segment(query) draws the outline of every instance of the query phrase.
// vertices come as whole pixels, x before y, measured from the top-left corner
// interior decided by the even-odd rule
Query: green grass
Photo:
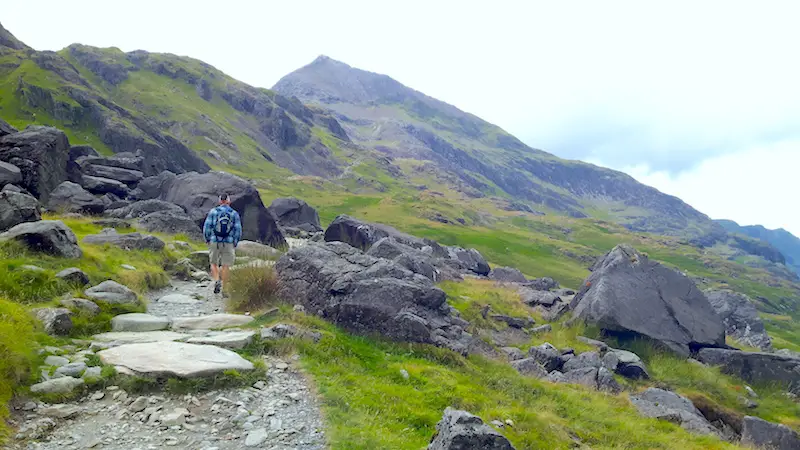
[[[36,341],[37,333],[32,319],[26,309],[20,305],[0,297],[0,443],[9,436],[5,420],[9,412],[6,406],[10,400],[15,388],[26,379],[37,358],[34,345],[31,344]]]

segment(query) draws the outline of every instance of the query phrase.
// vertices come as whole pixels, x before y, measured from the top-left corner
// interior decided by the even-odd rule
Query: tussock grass
[[[28,312],[24,307],[4,299],[0,297],[0,442],[9,435],[5,420],[9,414],[6,406],[10,399],[16,386],[27,378],[37,358],[35,348],[32,344],[36,338],[36,329],[33,321]]]
[[[258,311],[277,304],[278,279],[273,267],[245,266],[231,271],[227,288],[230,295],[228,310],[241,312],[248,311]]]

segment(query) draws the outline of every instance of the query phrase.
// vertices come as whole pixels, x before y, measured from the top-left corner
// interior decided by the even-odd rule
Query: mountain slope
[[[678,199],[641,184],[625,174],[580,162],[562,160],[542,151],[531,148],[499,128],[459,109],[409,88],[387,76],[356,69],[325,56],[321,56],[310,64],[284,77],[273,87],[275,91],[334,111],[350,137],[356,142],[376,149],[394,158],[407,158],[434,162],[440,170],[457,174],[460,183],[453,186],[474,197],[492,194],[527,203],[535,209],[563,213],[575,217],[593,216],[616,221],[634,230],[693,237],[700,244],[712,243],[724,236],[724,230],[704,215]]]
[[[740,234],[754,238],[770,244],[782,253],[785,258],[787,265],[791,267],[796,272],[800,275],[800,239],[789,232],[783,229],[770,230],[760,225],[742,226],[733,221],[727,220],[717,220],[728,232]]]

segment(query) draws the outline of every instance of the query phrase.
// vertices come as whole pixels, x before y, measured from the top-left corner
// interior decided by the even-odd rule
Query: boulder
[[[444,412],[443,418],[436,426],[436,432],[427,448],[431,450],[514,450],[514,446],[502,435],[484,423],[480,418],[464,411],[447,407]]]
[[[749,297],[729,290],[706,290],[705,294],[713,308],[722,319],[727,335],[746,345],[758,348],[764,351],[768,351],[772,349],[771,339],[767,333],[755,307]]]
[[[61,257],[79,259],[83,254],[77,243],[77,239],[72,230],[60,221],[47,220],[18,224],[0,235],[0,241],[13,240],[20,242],[33,251],[45,253]]]
[[[377,333],[394,340],[434,344],[465,353],[473,337],[464,331],[463,320],[453,317],[446,303],[446,294],[429,279],[414,273],[391,261],[367,255],[354,247],[341,242],[328,242],[323,244],[312,243],[291,250],[278,261],[276,268],[280,286],[279,296],[294,303],[299,303],[310,313],[318,315],[351,331],[362,334]]]
[[[7,184],[16,184],[22,182],[22,177],[20,169],[12,164],[0,161],[0,187],[1,187]]]
[[[566,360],[555,347],[546,343],[539,346],[531,347],[528,351],[528,355],[544,367],[548,373],[554,371],[561,371],[566,361]]]
[[[66,376],[68,377],[55,378],[41,383],[35,384],[30,387],[31,392],[39,394],[70,394],[76,390],[84,386],[84,380]]]
[[[177,177],[175,173],[168,171],[163,171],[157,175],[148,177],[147,177],[140,181],[136,189],[132,191],[131,196],[138,200],[143,200],[156,199],[165,192],[168,191],[171,185]]]
[[[593,351],[591,352],[585,352],[575,356],[564,363],[563,368],[563,372],[568,372],[573,370],[586,368],[588,367],[599,368],[603,366],[603,362],[598,353]]]
[[[75,378],[81,377],[82,374],[87,367],[86,363],[82,362],[73,362],[60,367],[54,373],[58,375],[64,376],[77,377]]]
[[[125,219],[141,218],[155,212],[171,212],[177,214],[185,214],[184,209],[176,204],[156,199],[149,199],[135,202],[122,208],[107,211],[107,215],[114,218]]]
[[[128,314],[123,314],[113,317],[111,321],[112,331],[117,332],[123,332],[127,331],[136,332],[157,331],[166,330],[170,325],[170,319],[160,316],[154,316],[149,314],[137,313],[130,313]]]
[[[683,428],[695,434],[718,435],[717,429],[712,426],[690,400],[673,392],[655,388],[649,388],[643,392],[629,397],[631,402],[643,416],[672,422],[678,424]]]
[[[56,128],[40,126],[30,126],[21,132],[7,135],[0,137],[0,160],[15,165],[20,169],[22,177],[21,186],[45,204],[49,198],[49,194],[61,183],[67,179],[67,165],[70,146],[66,135]]]
[[[514,361],[524,359],[525,357],[521,350],[516,347],[501,347],[499,350],[506,355],[509,361]]]
[[[544,378],[548,375],[548,371],[532,357],[511,361],[511,366],[523,375],[538,378]]]
[[[157,211],[149,214],[139,219],[139,226],[147,231],[164,233],[169,234],[184,234],[197,241],[203,241],[203,234],[201,228],[184,212],[179,213],[171,211]]]
[[[582,367],[577,369],[564,372],[562,381],[561,382],[569,384],[578,384],[594,389],[598,388],[597,382],[598,372],[598,367]]]
[[[190,338],[187,342],[197,344],[201,344],[212,345],[224,348],[233,349],[242,349],[254,341],[256,334],[254,331],[226,331],[222,332],[213,332],[206,336]]]
[[[0,194],[0,231],[4,231],[18,224],[29,222],[35,222],[41,220],[41,215],[39,202],[32,196],[8,190],[3,190]]]
[[[346,243],[356,248],[366,251],[382,238],[389,237],[402,244],[428,253],[437,258],[445,258],[449,257],[448,251],[433,240],[419,238],[403,233],[387,225],[364,222],[346,215],[340,215],[335,218],[325,231],[324,240],[328,242],[338,241]]]
[[[767,450],[795,450],[800,449],[800,435],[790,428],[785,425],[772,423],[756,417],[750,416],[744,416],[741,443],[742,445]]]
[[[200,227],[203,223],[209,211],[218,205],[218,196],[222,193],[229,194],[233,207],[241,216],[243,231],[243,239],[256,241],[280,248],[287,246],[286,241],[275,220],[261,201],[260,195],[254,186],[241,178],[224,172],[210,172],[203,174],[191,172],[176,176],[159,196],[160,199],[180,205]]]
[[[65,336],[69,334],[72,329],[73,325],[71,318],[71,311],[65,308],[38,308],[31,311],[34,315],[44,326],[45,332],[50,335],[59,336]]]
[[[242,256],[268,260],[274,259],[282,255],[282,252],[271,247],[254,241],[242,240],[239,243],[236,249],[237,256]],[[201,267],[208,264],[208,256],[206,255]]]
[[[447,247],[447,249],[450,259],[456,262],[465,269],[476,274],[485,276],[489,274],[491,269],[483,256],[476,249],[466,249],[459,247]]]
[[[551,278],[547,277],[537,278],[529,281],[526,286],[534,290],[547,291],[559,288],[559,283]]]
[[[599,367],[597,374],[597,385],[596,389],[600,391],[609,393],[616,394],[622,391],[622,388],[613,376],[612,372],[607,369],[603,367]]]
[[[55,276],[60,279],[71,284],[83,286],[89,284],[90,281],[88,275],[79,268],[72,267],[59,271]]]
[[[496,281],[503,282],[520,283],[524,283],[528,282],[527,278],[518,269],[507,267],[498,267],[491,270],[489,274],[489,278]]]
[[[686,355],[700,347],[720,347],[725,345],[725,333],[721,318],[717,315],[704,295],[687,276],[649,259],[628,245],[619,245],[598,262],[571,304],[575,317],[598,326],[606,331],[627,336],[643,336],[661,343],[679,354]]]
[[[521,300],[525,303],[531,306],[541,305],[543,306],[550,307],[561,300],[560,296],[555,293],[539,290],[535,290],[525,287],[519,289]]]
[[[112,156],[88,155],[84,155],[75,159],[76,162],[82,167],[87,167],[91,165],[95,165],[126,169],[136,171],[144,171],[144,165],[145,161],[142,156],[138,156],[132,153],[119,153]]]
[[[126,197],[130,192],[130,191],[127,185],[119,181],[111,179],[86,175],[81,176],[81,186],[93,194],[104,194],[109,193],[117,195],[121,197]]]
[[[209,330],[236,327],[248,324],[255,319],[251,316],[233,314],[213,314],[211,315],[196,317],[182,317],[173,319],[172,326],[172,330]]]
[[[531,326],[536,322],[531,318],[518,318],[500,314],[496,314],[491,316],[492,319],[496,321],[506,323],[509,327],[521,329]]]
[[[63,307],[78,311],[80,313],[84,313],[93,316],[98,315],[101,311],[99,306],[93,302],[85,299],[76,298],[60,299],[60,303]]]
[[[70,161],[77,161],[79,158],[89,156],[100,156],[98,152],[92,147],[87,145],[74,145],[70,147],[68,156]]]
[[[197,268],[208,268],[210,263],[210,253],[207,249],[190,253],[187,258],[192,265]]]
[[[121,234],[114,229],[105,229],[99,234],[85,236],[82,242],[88,244],[101,245],[108,244],[116,246],[126,250],[147,250],[160,251],[165,247],[165,243],[160,239],[151,235],[144,235],[138,232]]]
[[[138,375],[152,376],[156,377],[173,376],[184,378],[192,378],[219,375],[228,370],[246,371],[253,370],[253,364],[232,351],[209,345],[201,345],[166,341],[151,343],[127,344],[101,351],[97,353],[101,361],[105,364],[124,367]]]
[[[17,129],[2,119],[0,119],[0,137],[11,134],[20,132]]]
[[[83,166],[83,172],[86,175],[115,180],[124,183],[129,186],[135,185],[143,179],[145,175],[141,171],[108,166],[92,164]]]
[[[116,304],[138,306],[140,303],[135,292],[123,285],[111,280],[107,280],[93,287],[86,290],[84,294],[91,299],[111,304]]]
[[[273,201],[267,210],[275,217],[279,225],[283,227],[290,227],[313,233],[322,231],[317,211],[302,200],[292,197],[288,198],[278,198]]]
[[[66,180],[50,193],[49,199],[47,206],[49,210],[65,213],[100,214],[105,210],[105,205],[101,199],[93,195],[77,184]]]
[[[753,352],[745,352],[737,350],[713,348],[706,348],[699,351],[696,358],[703,363],[714,366],[720,366],[722,372],[741,378],[748,382],[764,384],[777,384],[785,387],[794,393],[800,395],[800,359],[773,353]]]
[[[380,239],[372,245],[366,253],[368,255],[393,261],[411,271],[421,275],[435,282],[441,281],[446,278],[453,278],[453,275],[447,276],[442,276],[443,274],[437,266],[439,261],[434,258],[430,255],[422,251],[401,243],[396,240],[392,237],[386,237]],[[449,273],[449,268],[443,271]]]

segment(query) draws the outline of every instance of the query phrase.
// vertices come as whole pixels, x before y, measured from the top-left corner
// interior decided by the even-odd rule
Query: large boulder
[[[81,286],[89,284],[90,282],[89,276],[83,271],[79,268],[71,267],[72,268],[67,268],[60,271],[54,275],[58,278],[68,283],[77,285]]]
[[[177,177],[175,173],[168,171],[163,171],[157,175],[147,177],[140,181],[136,188],[131,194],[131,196],[138,200],[148,200],[157,198],[169,189]]]
[[[111,304],[138,306],[140,303],[135,292],[123,285],[111,280],[108,280],[86,290],[84,293],[87,297],[94,300]]]
[[[122,208],[107,211],[107,215],[116,218],[125,219],[140,218],[152,213],[163,211],[178,214],[185,214],[184,209],[176,204],[156,199],[148,199],[135,202]]]
[[[385,237],[373,244],[366,253],[371,256],[391,260],[411,271],[426,277],[435,282],[439,282],[447,278],[459,278],[456,275],[445,276],[452,271],[449,267],[444,267],[444,272],[443,274],[437,266],[437,260],[430,255],[422,251],[398,242],[392,237]]]
[[[50,335],[61,336],[68,335],[72,329],[73,325],[71,318],[71,313],[69,309],[63,308],[40,308],[32,310],[34,315],[43,325],[46,333]]]
[[[643,336],[654,340],[683,355],[689,355],[690,351],[702,347],[720,347],[725,345],[725,330],[721,319],[716,313],[705,296],[686,275],[652,261],[628,245],[618,245],[594,266],[593,272],[585,281],[583,287],[570,304],[575,317],[596,325],[609,332],[627,336]]]
[[[174,180],[168,183],[168,188],[160,194],[160,199],[180,205],[198,225],[202,225],[209,211],[218,205],[218,196],[222,193],[228,193],[232,202],[232,206],[241,216],[243,231],[243,239],[261,242],[274,247],[283,247],[287,245],[284,237],[275,220],[263,204],[259,194],[254,186],[241,178],[224,172],[210,172],[202,174],[191,172],[176,176]]]
[[[457,262],[458,266],[466,270],[476,274],[485,276],[489,274],[491,269],[484,257],[476,249],[467,249],[453,246],[455,247],[447,247],[450,260]]]
[[[87,244],[101,245],[110,244],[128,250],[149,250],[160,251],[165,247],[165,243],[160,239],[151,235],[142,234],[137,232],[120,234],[114,229],[104,229],[100,234],[88,235],[81,241]]]
[[[69,150],[69,160],[73,161],[77,161],[80,157],[95,156],[100,156],[98,152],[92,147],[87,145],[72,145]]]
[[[484,423],[480,418],[464,411],[447,407],[442,418],[436,426],[436,433],[428,446],[428,450],[514,450],[514,446],[502,435]]]
[[[0,231],[4,231],[16,225],[27,222],[33,222],[41,220],[41,215],[39,203],[34,197],[21,193],[10,191],[12,190],[4,190],[0,192]]]
[[[0,137],[0,160],[14,165],[20,169],[22,177],[21,186],[43,202],[47,201],[50,193],[61,183],[67,179],[67,166],[70,146],[66,135],[56,128],[39,126],[29,126],[24,131]]]
[[[273,201],[268,209],[274,216],[280,226],[295,228],[312,233],[322,231],[318,214],[316,210],[304,201],[293,197],[287,198],[278,198]]]
[[[0,241],[13,240],[20,242],[33,251],[45,253],[66,258],[80,258],[83,254],[77,243],[77,238],[70,228],[60,221],[48,220],[18,224],[0,235]]]
[[[448,253],[446,249],[434,241],[420,238],[403,233],[389,226],[381,224],[364,222],[347,215],[340,215],[335,218],[325,231],[324,240],[328,242],[338,241],[346,243],[356,248],[366,251],[382,238],[389,237],[402,244],[429,253],[438,258],[448,258]]]
[[[203,241],[203,234],[201,228],[186,213],[182,212],[178,213],[173,211],[158,211],[149,214],[139,219],[139,226],[146,231],[173,234],[185,234],[195,241]]]
[[[640,414],[646,417],[655,418],[676,423],[686,430],[696,434],[713,435],[718,435],[718,431],[708,421],[690,400],[673,392],[655,388],[649,388],[639,394],[630,396],[631,403],[636,407]]]
[[[249,257],[269,260],[276,259],[283,253],[267,245],[252,241],[242,240],[236,248],[236,255],[239,256]],[[201,266],[208,264],[208,256],[207,253]]]
[[[138,170],[133,170],[116,167],[107,166],[92,164],[90,164],[83,167],[84,174],[97,177],[106,178],[118,181],[130,186],[135,185],[144,178],[144,173]]]
[[[489,278],[493,280],[501,282],[518,283],[525,283],[528,281],[524,274],[517,269],[509,267],[498,267],[491,270],[489,274]]]
[[[800,435],[786,425],[772,423],[756,417],[750,416],[744,416],[741,443],[745,446],[768,450],[795,450],[800,449]]]
[[[83,167],[87,167],[91,165],[95,165],[119,168],[138,171],[144,171],[145,165],[145,161],[143,157],[130,153],[119,153],[112,156],[86,155],[76,158],[76,162]]]
[[[219,375],[230,370],[243,371],[253,370],[253,364],[232,351],[209,345],[201,345],[166,341],[147,343],[127,344],[101,351],[98,355],[101,361],[106,364],[124,367],[139,375],[155,377],[167,377],[172,376],[185,378],[205,377]]]
[[[0,161],[0,187],[1,187],[7,184],[16,184],[22,182],[22,175],[20,169],[15,165]]]
[[[128,195],[130,191],[127,185],[119,181],[106,178],[92,176],[86,175],[81,176],[81,186],[91,193],[98,194],[105,194],[110,193],[122,197],[124,197]]]
[[[713,348],[706,348],[699,351],[697,357],[699,361],[714,366],[719,366],[724,373],[736,376],[752,383],[777,384],[784,386],[796,394],[800,395],[800,359],[773,353],[751,352],[745,352],[737,350]]]
[[[771,339],[767,333],[755,307],[749,298],[745,295],[728,290],[706,290],[705,294],[713,308],[722,319],[726,330],[726,334],[747,345],[767,351],[772,349]]]
[[[289,301],[303,305],[306,310],[354,332],[364,334],[377,333],[394,340],[434,344],[467,353],[473,337],[464,331],[465,321],[451,316],[444,292],[435,286],[431,280],[408,270],[391,261],[370,256],[353,247],[341,242],[329,242],[324,244],[313,243],[291,250],[278,261],[276,269],[280,285],[279,296]]]
[[[64,181],[50,194],[47,206],[49,210],[64,213],[102,214],[105,209],[105,205],[101,199],[93,195],[77,184],[69,181]]]

